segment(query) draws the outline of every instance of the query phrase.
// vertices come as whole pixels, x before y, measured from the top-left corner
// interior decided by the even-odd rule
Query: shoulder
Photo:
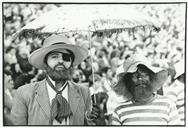
[[[24,91],[29,91],[29,92],[33,90],[34,88],[35,90],[37,86],[41,84],[42,81],[38,81],[40,82],[35,82],[27,84],[24,85],[18,88],[17,90]]]
[[[69,83],[72,89],[73,87],[76,91],[77,89],[77,92],[79,92],[81,96],[86,98],[90,96],[89,86],[88,88],[87,86],[80,84],[72,82],[74,81],[69,81]]]
[[[27,84],[22,86],[17,89],[17,94],[22,96],[23,97],[28,98],[26,97],[31,96],[35,93],[36,89],[40,86],[38,85],[42,85],[40,84],[44,82],[44,80],[42,81],[36,82]]]
[[[154,102],[156,105],[160,105],[169,107],[170,109],[170,107],[175,105],[175,102],[167,96],[165,96],[157,95],[157,97],[155,101]]]
[[[85,92],[89,91],[89,87],[86,86],[81,84],[76,83],[72,81],[69,81],[69,84],[73,85],[76,89],[84,91],[87,91]]]
[[[117,112],[122,110],[122,109],[134,106],[133,102],[129,100],[130,101],[125,101],[117,104],[116,109],[115,107],[114,112],[119,113]]]
[[[157,98],[156,99],[160,101],[169,102],[173,102],[168,96],[164,95],[158,95],[157,93]]]

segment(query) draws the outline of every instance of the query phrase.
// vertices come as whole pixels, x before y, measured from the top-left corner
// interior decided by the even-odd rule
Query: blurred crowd
[[[119,101],[122,97],[119,97],[113,92],[112,87],[117,81],[116,76],[117,75],[116,70],[123,62],[125,58],[132,54],[137,52],[142,54],[149,58],[153,65],[160,68],[168,68],[182,59],[184,59],[185,53],[185,4],[152,4],[150,5],[144,4],[132,5],[134,8],[146,13],[157,20],[160,30],[158,33],[149,32],[148,34],[139,32],[131,33],[128,31],[124,31],[117,33],[111,33],[107,35],[101,32],[92,33],[90,38],[87,33],[69,33],[68,35],[72,41],[88,49],[90,56],[78,66],[75,69],[73,75],[73,81],[89,87],[92,93],[101,92],[105,92],[108,96],[107,108],[107,113],[110,114],[115,106],[115,103]],[[9,113],[11,109],[11,102],[14,95],[14,91],[21,86],[27,83],[43,80],[46,77],[44,72],[33,67],[29,64],[28,59],[29,54],[42,46],[40,39],[18,39],[12,40],[12,36],[22,27],[44,13],[61,6],[60,4],[3,4],[4,49],[4,62],[3,66],[4,72],[4,95],[5,101],[4,105],[6,109],[4,110],[7,120],[9,119]],[[92,42],[90,47],[89,40]],[[120,98],[118,100],[113,97]]]

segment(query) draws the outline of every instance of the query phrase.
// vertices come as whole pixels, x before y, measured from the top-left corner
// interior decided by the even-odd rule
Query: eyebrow
[[[50,55],[54,55],[55,54],[56,55],[60,53],[65,54],[71,54],[69,53],[57,51],[53,51],[48,54]]]
[[[59,52],[52,52],[48,55],[52,56],[53,55],[57,55],[61,52],[57,53]]]

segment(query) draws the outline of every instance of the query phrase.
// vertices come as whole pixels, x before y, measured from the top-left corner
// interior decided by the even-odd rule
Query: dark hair
[[[32,80],[35,76],[35,75],[23,73],[24,74],[19,75],[15,80],[14,87],[14,89],[17,89],[22,86],[26,84],[31,82],[31,78]]]
[[[11,51],[13,49],[17,50],[12,46],[8,46],[10,47],[7,47],[6,52],[7,53]]]
[[[107,73],[110,68],[111,67],[105,67],[101,68],[100,74],[101,73],[102,74],[103,73]]]

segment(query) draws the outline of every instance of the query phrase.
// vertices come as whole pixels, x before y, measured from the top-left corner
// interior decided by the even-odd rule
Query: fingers
[[[93,103],[92,110],[89,115],[89,118],[92,119],[97,119],[100,113],[100,109],[99,109],[98,105],[94,104]]]
[[[98,105],[94,104],[93,105],[92,110],[91,114],[92,114],[94,118],[97,118],[99,115],[100,109]]]

